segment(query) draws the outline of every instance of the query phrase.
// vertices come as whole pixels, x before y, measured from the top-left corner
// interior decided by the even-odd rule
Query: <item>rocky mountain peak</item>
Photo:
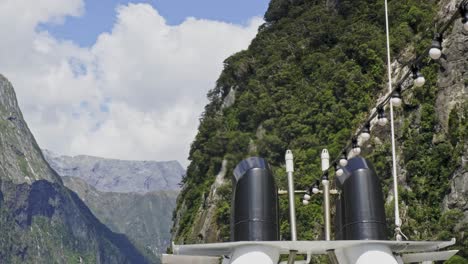
[[[23,118],[22,114],[17,101],[15,92],[10,82],[4,76],[0,75],[0,162],[2,165],[0,168],[0,179],[7,179],[17,184],[22,183],[26,183],[30,184],[35,181],[42,180],[47,180],[51,182],[57,182],[61,181],[54,171],[48,166],[37,146],[36,142]]]
[[[49,166],[22,116],[13,87],[7,79],[0,75],[0,250],[0,263],[154,263],[153,257],[136,248],[134,244],[124,235],[113,232],[96,218],[90,210],[79,198],[77,194],[67,189],[56,172]]]

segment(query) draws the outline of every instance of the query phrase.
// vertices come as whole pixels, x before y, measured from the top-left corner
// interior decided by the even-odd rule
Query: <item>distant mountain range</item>
[[[44,156],[54,170],[60,174],[66,187],[76,192],[97,218],[115,232],[125,234],[142,251],[159,257],[161,253],[165,252],[170,243],[173,210],[175,209],[176,199],[179,192],[179,184],[185,171],[177,161],[162,162],[150,161],[132,161],[109,159],[82,155],[73,157],[59,155],[47,150],[43,150]]]
[[[53,169],[61,176],[79,177],[99,191],[108,192],[130,193],[131,192],[142,194],[148,192],[170,190],[172,191],[180,189],[179,184],[185,172],[184,168],[176,161],[159,162],[155,161],[134,161],[111,159],[81,155],[72,157],[59,155],[47,150],[43,150],[44,156]]]

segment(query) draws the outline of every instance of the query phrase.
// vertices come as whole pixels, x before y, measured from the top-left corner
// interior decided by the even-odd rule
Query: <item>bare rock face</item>
[[[6,78],[0,75],[0,162],[2,165],[0,168],[0,178],[4,179],[8,179],[17,184],[24,183],[30,184],[35,181],[40,180],[46,180],[50,182],[60,182],[60,178],[53,171],[44,160],[41,152],[36,142],[23,118],[17,102],[15,93],[12,86]]]
[[[452,114],[457,113],[456,119],[462,120],[468,120],[468,82],[468,32],[464,31],[460,21],[456,21],[451,32],[449,33],[444,41],[444,55],[441,59],[441,70],[438,77],[438,85],[440,89],[437,98],[437,113],[443,130],[451,134],[450,119]],[[444,198],[444,209],[460,209],[464,214],[464,218],[459,225],[468,224],[468,173],[467,169],[468,151],[468,139],[466,138],[460,142],[458,147],[462,149],[462,155],[460,158],[460,167],[453,173],[450,185],[450,193]],[[453,12],[458,1],[449,0],[445,9],[440,12]]]
[[[438,81],[439,92],[437,97],[436,106],[440,122],[446,132],[448,129],[448,123],[450,112],[458,105],[466,104],[468,97],[468,59],[465,54],[468,54],[468,33],[464,31],[460,21],[456,21],[452,30],[444,40],[443,44],[444,48],[444,56],[440,59],[441,71],[439,72]]]
[[[150,263],[151,261],[146,257],[130,242],[126,236],[113,232],[99,221],[77,195],[66,188],[57,173],[49,167],[27,126],[20,111],[12,85],[0,74],[0,263]]]

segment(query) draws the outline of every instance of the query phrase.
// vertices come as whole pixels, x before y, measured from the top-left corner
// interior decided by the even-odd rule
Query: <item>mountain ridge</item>
[[[23,117],[18,105],[13,85],[0,73],[0,230],[0,263],[74,263],[78,262],[93,263],[150,263],[149,259],[140,252],[124,235],[113,232],[98,220],[76,194],[65,187],[60,177],[49,165],[45,160]]]
[[[111,159],[86,155],[68,156],[55,154],[49,150],[43,150],[44,156],[47,161],[57,172],[61,176],[79,177],[83,179],[92,186],[103,192],[118,192],[123,193],[127,192],[144,193],[153,191],[170,190],[180,190],[180,183],[185,171],[178,161],[145,161],[131,160]]]

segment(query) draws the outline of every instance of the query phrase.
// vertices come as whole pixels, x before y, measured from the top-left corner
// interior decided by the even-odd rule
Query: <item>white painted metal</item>
[[[231,264],[274,264],[278,263],[279,259],[279,251],[276,247],[272,247],[257,245],[255,246],[247,246],[236,248],[233,253],[231,257]]]
[[[321,155],[321,165],[322,171],[327,171],[330,167],[330,157],[329,153],[327,149],[323,149]]]
[[[223,261],[223,264],[278,264],[279,254],[288,254],[292,251],[296,251],[299,254],[306,254],[308,258],[312,255],[326,254],[333,250],[340,264],[367,264],[371,263],[386,264],[399,264],[412,262],[413,260],[422,261],[445,260],[449,258],[458,252],[457,250],[442,252],[432,252],[455,244],[455,238],[450,241],[436,241],[432,242],[422,241],[377,241],[373,240],[367,241],[356,240],[352,241],[269,241],[247,242],[237,242],[191,245],[173,245],[173,250],[176,255],[189,255],[192,261],[196,260],[195,256],[230,256]],[[198,264],[201,262],[166,262],[168,264]]]
[[[439,261],[446,260],[450,258],[455,255],[458,251],[456,250],[451,250],[449,251],[431,252],[419,253],[403,254],[402,256],[402,260],[406,263],[410,263],[428,261]]]
[[[195,256],[178,256],[166,254],[162,254],[162,264],[219,264],[219,257],[215,257]]]
[[[456,240],[452,239],[451,241],[387,241],[369,240],[323,241],[264,241],[215,243],[211,244],[181,245],[173,245],[174,254],[179,255],[210,256],[219,256],[230,255],[237,248],[247,246],[261,246],[272,247],[278,249],[280,254],[288,254],[292,250],[296,250],[298,254],[327,254],[327,251],[363,245],[369,244],[388,245],[392,251],[397,254],[412,253],[418,253],[436,251],[455,244]]]
[[[364,244],[335,250],[335,254],[339,263],[342,264],[369,264],[373,263],[386,264],[398,264],[398,263],[389,245],[377,244]]]
[[[330,242],[331,238],[331,224],[330,203],[330,184],[329,180],[323,179],[325,180],[322,180],[323,189],[324,203],[324,212],[325,232],[325,240]]]
[[[294,168],[293,155],[291,150],[287,150],[286,153],[285,157],[286,165],[286,171],[289,172],[294,172]]]
[[[297,239],[296,224],[296,219],[295,200],[294,196],[295,192],[294,185],[294,181],[293,174],[294,170],[293,155],[291,150],[287,150],[285,157],[288,183],[288,196],[289,200],[290,218],[291,240],[294,241],[298,240]]]

